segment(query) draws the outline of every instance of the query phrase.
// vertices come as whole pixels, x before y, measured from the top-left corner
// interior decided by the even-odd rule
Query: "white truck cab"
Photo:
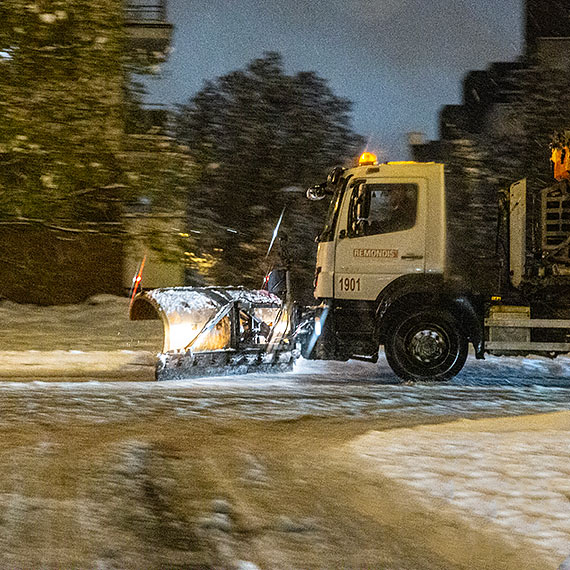
[[[316,317],[319,338],[308,358],[343,360],[357,358],[376,361],[379,347],[383,343],[389,364],[399,376],[405,379],[447,379],[456,374],[465,362],[469,339],[473,342],[478,357],[482,357],[483,338],[477,312],[471,302],[446,281],[446,218],[444,165],[434,163],[396,162],[378,164],[374,155],[364,152],[355,168],[334,168],[325,183],[310,188],[306,194],[313,200],[332,195],[325,227],[318,240],[314,295],[321,303],[320,313]]]
[[[336,183],[325,229],[319,238],[316,269],[315,297],[321,299],[329,298],[374,301],[390,283],[407,274],[443,274],[445,270],[446,229],[443,164],[400,162],[377,165],[365,162],[357,167],[344,171]]]

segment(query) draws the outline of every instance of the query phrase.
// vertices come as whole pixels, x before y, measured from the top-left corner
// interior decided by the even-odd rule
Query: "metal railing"
[[[125,6],[125,19],[129,22],[166,22],[166,0],[129,0]]]

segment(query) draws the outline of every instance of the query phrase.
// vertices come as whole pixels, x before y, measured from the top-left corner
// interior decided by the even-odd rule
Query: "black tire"
[[[445,381],[459,373],[463,367],[468,353],[468,340],[453,315],[446,311],[435,309],[425,309],[414,313],[407,313],[396,317],[387,332],[385,342],[385,352],[388,363],[397,376],[406,381]]]

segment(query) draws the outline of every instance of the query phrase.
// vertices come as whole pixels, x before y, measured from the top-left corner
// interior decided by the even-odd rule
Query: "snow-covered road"
[[[435,417],[442,419],[539,413],[570,409],[570,359],[563,357],[557,361],[537,358],[492,359],[483,362],[470,359],[463,373],[449,383],[400,385],[382,358],[378,365],[353,361],[346,363],[332,363],[299,361],[293,372],[284,374],[228,376],[159,383],[150,381],[152,356],[139,353],[88,353],[59,351],[54,353],[29,353],[24,355],[27,364],[19,368],[15,354],[0,353],[0,368],[4,370],[0,390],[3,407],[0,425],[37,421],[41,417],[57,422],[74,421],[114,422],[123,420],[135,413],[138,417],[160,413],[181,417],[196,416],[267,419],[294,419],[311,416],[318,417],[389,418],[391,422],[423,422]],[[128,382],[116,381],[123,377],[113,373],[130,361],[134,369]],[[6,371],[9,358],[14,376],[27,382],[13,381]],[[137,381],[140,375],[145,381]]]
[[[437,385],[398,385],[389,371],[371,364],[357,362],[341,363],[300,362],[292,373],[269,376],[250,375],[193,379],[179,382],[119,381],[84,378],[80,381],[38,380],[0,382],[0,430],[25,441],[37,432],[39,439],[29,465],[35,479],[47,452],[55,465],[72,453],[84,462],[83,445],[75,443],[75,434],[89,434],[89,442],[101,435],[128,446],[154,445],[170,433],[169,447],[176,449],[176,456],[186,456],[198,441],[209,462],[236,462],[234,455],[249,457],[254,453],[256,469],[267,462],[269,471],[278,472],[301,461],[294,451],[288,461],[277,462],[274,449],[261,442],[266,434],[274,433],[279,443],[299,450],[320,440],[327,450],[326,482],[341,481],[345,461],[349,479],[386,487],[386,478],[399,498],[393,508],[416,520],[428,516],[434,525],[434,537],[418,543],[422,548],[434,539],[445,552],[442,541],[458,539],[453,535],[444,539],[437,533],[449,531],[448,524],[479,537],[472,558],[458,547],[448,568],[460,568],[462,563],[501,549],[502,568],[556,568],[570,554],[569,449],[568,443],[570,392],[564,374],[536,375],[537,365],[546,370],[553,362],[519,359],[509,365],[491,362],[494,375],[482,376],[482,363],[471,361],[464,375],[449,383]],[[368,499],[355,488],[344,498],[344,482],[337,491],[317,490],[324,497],[391,527],[392,521],[384,511],[388,497]],[[30,449],[22,444],[6,456],[15,463]],[[259,429],[261,438],[244,444],[243,436]],[[303,516],[311,520],[317,506],[308,501]],[[0,496],[12,510],[12,486]],[[286,504],[281,503],[278,520],[290,521]],[[408,558],[406,568],[433,568]],[[319,520],[319,525],[337,525],[335,517]],[[358,540],[369,541],[374,531],[369,529]],[[530,553],[529,566],[521,566],[519,560]],[[89,451],[98,462],[104,452]],[[322,536],[310,539],[322,549]],[[285,481],[281,483],[292,490],[299,484]],[[350,553],[342,560],[352,564],[355,555]],[[256,559],[274,555],[263,550]],[[176,444],[178,431],[187,439]],[[37,501],[36,509],[47,510],[43,502]],[[222,442],[229,447],[221,454],[218,447]],[[149,508],[143,498],[137,508]],[[512,552],[527,553],[514,560]],[[230,489],[243,484],[231,480]],[[312,471],[310,455],[305,470]],[[133,485],[147,474],[137,474]],[[125,545],[115,540],[121,553]],[[295,475],[305,482],[306,473]],[[52,438],[61,441],[54,448]],[[445,515],[452,523],[440,521]]]
[[[161,345],[156,323],[128,323],[125,299],[104,297],[84,306],[42,308],[0,303],[1,340],[0,349],[0,503],[5,514],[0,529],[0,567],[138,567],[151,560],[150,567],[176,566],[179,560],[221,560],[221,567],[237,567],[239,559],[256,561],[251,568],[314,567],[394,567],[417,570],[461,568],[556,569],[570,554],[570,447],[570,357],[469,359],[462,373],[450,382],[439,384],[400,384],[381,356],[378,364],[350,361],[346,363],[299,361],[290,374],[217,377],[158,383],[153,381],[153,354]],[[213,497],[224,510],[206,514]],[[185,537],[196,535],[202,546],[188,545]],[[79,547],[67,538],[76,532]]]

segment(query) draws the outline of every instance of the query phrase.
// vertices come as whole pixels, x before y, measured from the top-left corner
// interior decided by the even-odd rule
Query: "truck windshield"
[[[343,194],[350,176],[349,177],[340,179],[335,188],[329,207],[324,228],[318,238],[318,241],[323,242],[333,241],[334,237],[334,233],[337,221]]]

